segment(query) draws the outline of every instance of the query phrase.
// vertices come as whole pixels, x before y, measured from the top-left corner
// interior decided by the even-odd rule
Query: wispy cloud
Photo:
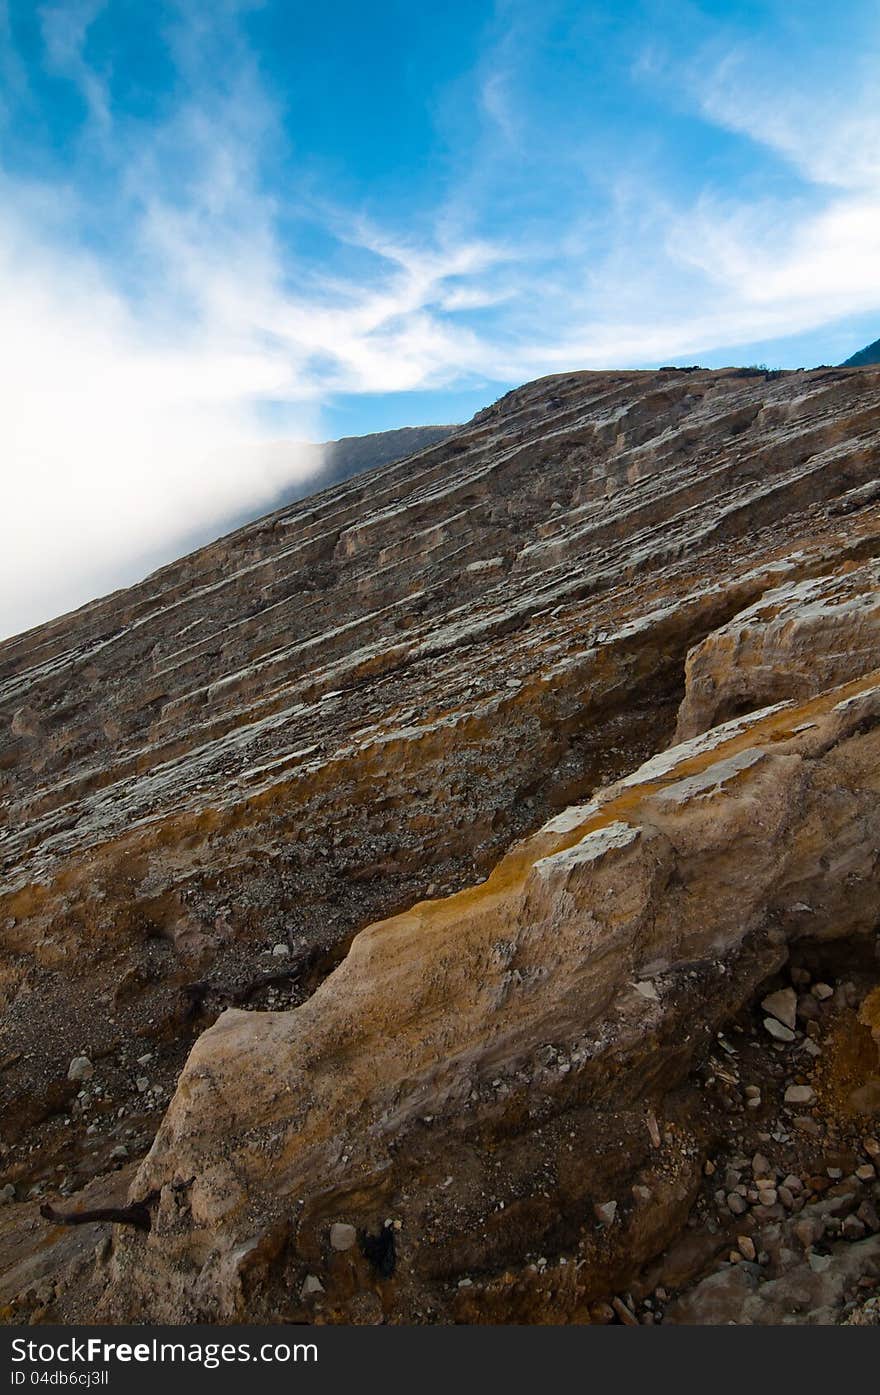
[[[113,261],[74,235],[89,220],[84,198],[73,185],[42,186],[11,175],[0,176],[0,370],[4,399],[0,428],[4,499],[0,525],[0,633],[8,633],[140,575],[194,532],[268,499],[315,464],[313,455],[277,441],[320,438],[320,403],[333,391],[381,392],[447,382],[480,359],[476,341],[440,319],[486,295],[473,284],[497,256],[485,241],[422,249],[326,208],[327,221],[375,260],[368,284],[304,271],[294,292],[278,233],[276,200],[259,185],[259,155],[266,141],[277,136],[275,109],[254,78],[251,56],[233,28],[226,33],[222,96],[206,83],[190,23],[173,34],[175,58],[189,80],[187,99],[127,148],[116,193],[116,221],[124,224],[125,246]],[[83,47],[98,4],[44,10],[42,18],[50,62],[82,91],[89,104],[89,134],[105,140],[112,117],[106,88],[89,73]]]

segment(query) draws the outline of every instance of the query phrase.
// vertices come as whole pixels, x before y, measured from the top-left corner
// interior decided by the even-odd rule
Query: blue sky
[[[0,0],[0,364],[6,399],[0,421],[6,504],[0,520],[0,633],[28,624],[141,574],[196,531],[270,498],[302,469],[294,443],[426,421],[461,420],[517,382],[558,370],[672,363],[802,365],[838,361],[880,332],[880,11],[858,0],[837,9],[807,0],[564,3],[556,0],[399,0],[239,3],[234,0]]]

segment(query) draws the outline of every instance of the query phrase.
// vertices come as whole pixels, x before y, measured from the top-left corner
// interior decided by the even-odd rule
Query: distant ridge
[[[880,338],[858,351],[846,360],[841,366],[851,367],[875,364],[880,364]]]
[[[299,459],[312,463],[306,474],[288,484],[271,499],[262,501],[257,509],[244,510],[228,517],[220,525],[193,535],[191,541],[194,548],[252,522],[258,517],[271,513],[298,500],[318,493],[359,473],[397,461],[444,440],[460,428],[457,424],[409,426],[361,436],[347,437],[318,444],[300,444],[296,447]]]

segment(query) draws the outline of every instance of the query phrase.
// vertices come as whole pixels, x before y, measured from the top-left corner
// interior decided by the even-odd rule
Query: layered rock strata
[[[63,1196],[144,1151],[171,1102],[130,1194],[152,1217],[148,1236],[118,1225],[90,1297],[111,1317],[309,1317],[331,1320],[588,1320],[593,1306],[665,1250],[695,1202],[710,1123],[689,1082],[718,1031],[807,943],[872,947],[877,925],[876,654],[880,371],[763,374],[746,370],[562,375],[520,388],[443,443],[255,523],[129,589],[0,646],[0,711],[3,715],[0,921],[6,1006],[4,1175],[15,1194],[0,1229],[32,1193]],[[74,1314],[73,1283],[61,1260],[47,1314]],[[651,1162],[653,1207],[629,1205],[632,1177]],[[357,1243],[345,1253],[328,1249],[330,1225],[354,1226]],[[548,1284],[538,1250],[572,1258]],[[872,1108],[871,1058],[861,1056],[860,1103]],[[72,1057],[88,1061],[88,1078],[68,1079]]]

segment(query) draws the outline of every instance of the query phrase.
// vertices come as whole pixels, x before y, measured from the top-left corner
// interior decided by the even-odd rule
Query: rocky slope
[[[0,647],[1,924],[5,1018],[0,1297],[10,1319],[69,1320],[96,1308],[111,1320],[526,1321],[868,1321],[880,1266],[877,1194],[880,685],[880,371],[835,369],[785,375],[750,370],[567,374],[525,385],[440,444],[282,510],[117,594]]]
[[[403,427],[356,437],[346,437],[321,443],[291,442],[275,442],[270,449],[278,463],[286,462],[289,468],[296,462],[299,472],[296,479],[278,492],[274,499],[264,500],[260,513],[275,511],[373,468],[398,461],[445,439],[459,429],[454,425],[427,425],[415,427]],[[186,551],[194,550],[215,539],[219,527],[226,531],[241,529],[255,520],[252,509],[231,513],[219,526],[216,521],[210,531],[204,525],[190,534],[185,543]]]

